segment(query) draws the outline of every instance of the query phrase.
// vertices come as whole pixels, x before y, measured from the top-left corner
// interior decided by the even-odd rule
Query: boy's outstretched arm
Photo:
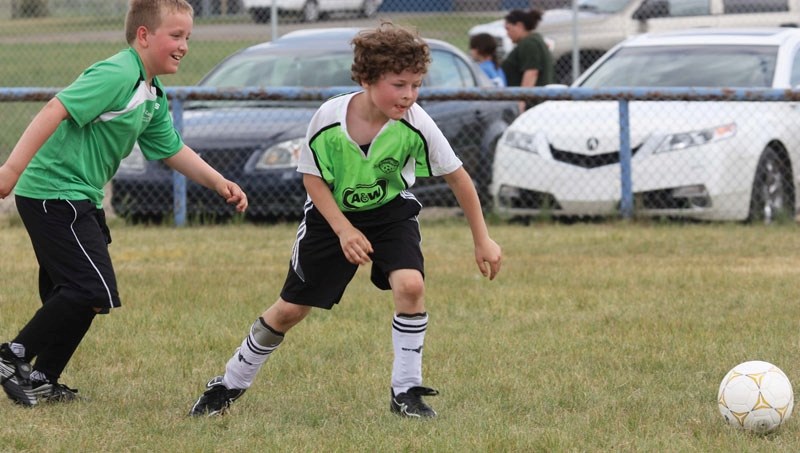
[[[0,168],[0,199],[4,198],[10,194],[22,173],[38,151],[54,132],[62,121],[70,116],[60,101],[54,97],[40,110],[25,130],[6,161]]]
[[[322,178],[309,174],[303,174],[303,182],[307,192],[317,210],[321,213],[339,239],[342,250],[346,258],[350,263],[360,265],[365,264],[371,261],[370,255],[373,251],[372,245],[363,233],[352,225],[338,207],[328,186]]]
[[[225,199],[228,204],[235,205],[238,212],[244,212],[248,205],[247,197],[243,190],[235,183],[226,179],[218,172],[203,160],[188,146],[184,145],[178,153],[163,160],[167,165],[173,169],[183,174],[188,178],[197,183],[207,188],[214,190]]]
[[[465,169],[461,167],[457,170],[443,177],[449,185],[465,215],[472,233],[475,249],[475,256],[476,262],[482,274],[492,280],[500,272],[502,257],[501,247],[493,240],[489,236],[481,208],[480,202],[472,180]]]

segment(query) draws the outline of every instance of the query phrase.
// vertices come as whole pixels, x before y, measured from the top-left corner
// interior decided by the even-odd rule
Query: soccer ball
[[[762,361],[747,361],[736,366],[727,373],[720,384],[718,395],[718,405],[720,412],[727,423],[734,427],[761,434],[772,432],[782,425],[791,415],[794,402],[793,392],[791,384],[785,373],[773,364]]]

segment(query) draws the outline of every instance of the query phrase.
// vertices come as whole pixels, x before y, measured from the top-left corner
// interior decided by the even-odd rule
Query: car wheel
[[[271,12],[269,8],[254,8],[249,9],[250,14],[252,18],[255,23],[265,23],[269,22]]]
[[[304,22],[317,22],[320,18],[320,13],[319,8],[315,0],[308,0],[305,4],[302,11],[302,17]]]
[[[379,5],[377,0],[364,0],[361,12],[362,17],[367,18],[373,17],[378,12]]]
[[[748,220],[752,222],[758,221],[766,223],[771,223],[781,219],[793,219],[795,195],[792,183],[792,172],[790,164],[786,156],[769,146],[764,151],[759,161],[755,174],[752,190]]]

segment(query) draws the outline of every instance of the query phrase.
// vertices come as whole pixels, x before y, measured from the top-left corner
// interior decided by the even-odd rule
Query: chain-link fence
[[[797,152],[800,147],[793,107],[789,102],[697,103],[697,109],[679,101],[659,102],[657,107],[631,106],[628,138],[632,157],[630,199],[625,199],[619,151],[624,148],[616,102],[548,101],[517,119],[516,101],[485,88],[497,98],[469,99],[459,96],[420,101],[444,131],[474,177],[484,203],[500,214],[516,216],[618,216],[628,202],[635,214],[714,219],[777,218],[794,213]],[[191,0],[197,12],[190,53],[177,74],[161,78],[170,87],[195,85],[224,58],[244,48],[302,29],[374,26],[381,17],[418,29],[423,36],[452,44],[456,50],[442,46],[435,54],[427,87],[484,90],[482,76],[466,64],[469,33],[488,32],[507,47],[503,18],[510,8],[549,8],[538,28],[555,55],[557,76],[561,82],[571,81],[576,63],[581,70],[616,43],[636,33],[697,26],[791,25],[799,20],[797,0],[582,1],[574,7],[559,0],[430,0],[304,1],[298,10],[287,0]],[[245,186],[251,197],[251,215],[259,217],[296,217],[305,196],[293,166],[298,143],[319,100],[263,96],[263,89],[250,101],[190,100],[180,112],[184,139],[210,163]],[[124,48],[123,23],[126,0],[0,0],[0,87],[64,87],[88,66]],[[174,215],[174,175],[161,163],[145,162],[135,150],[109,187],[109,211],[132,218],[161,218]],[[291,71],[243,79],[240,85],[293,88],[350,85],[347,60],[310,47]],[[17,101],[0,103],[5,126],[0,133],[0,160],[4,160],[43,101]],[[228,216],[232,212],[207,191],[187,183],[185,213],[192,218]],[[454,201],[440,180],[434,178],[413,187],[426,206],[451,206]],[[712,151],[698,145],[711,133]],[[652,124],[666,124],[672,127],[653,130]],[[515,120],[514,134],[504,134]],[[664,140],[675,140],[675,145],[663,145]]]

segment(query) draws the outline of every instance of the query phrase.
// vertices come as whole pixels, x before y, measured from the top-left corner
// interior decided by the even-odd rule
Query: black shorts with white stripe
[[[118,293],[116,278],[108,249],[111,239],[103,211],[88,200],[41,200],[15,195],[17,209],[30,237],[40,267],[39,280],[39,291],[43,304],[57,290],[60,296],[106,313],[111,309],[121,305]]]
[[[282,299],[292,303],[329,309],[340,301],[347,286],[355,274],[358,266],[347,261],[342,250],[338,237],[318,212],[313,207],[300,224],[291,262],[281,294]],[[375,286],[383,290],[391,290],[388,279],[390,272],[401,269],[415,269],[424,275],[424,260],[421,249],[421,234],[416,215],[419,210],[408,209],[409,217],[384,223],[369,222],[365,225],[353,224],[365,235],[372,245],[374,251],[371,257],[371,280]],[[393,201],[390,205],[379,209],[390,209],[396,215],[398,205]],[[399,200],[399,203],[413,203],[419,206],[417,200]]]

